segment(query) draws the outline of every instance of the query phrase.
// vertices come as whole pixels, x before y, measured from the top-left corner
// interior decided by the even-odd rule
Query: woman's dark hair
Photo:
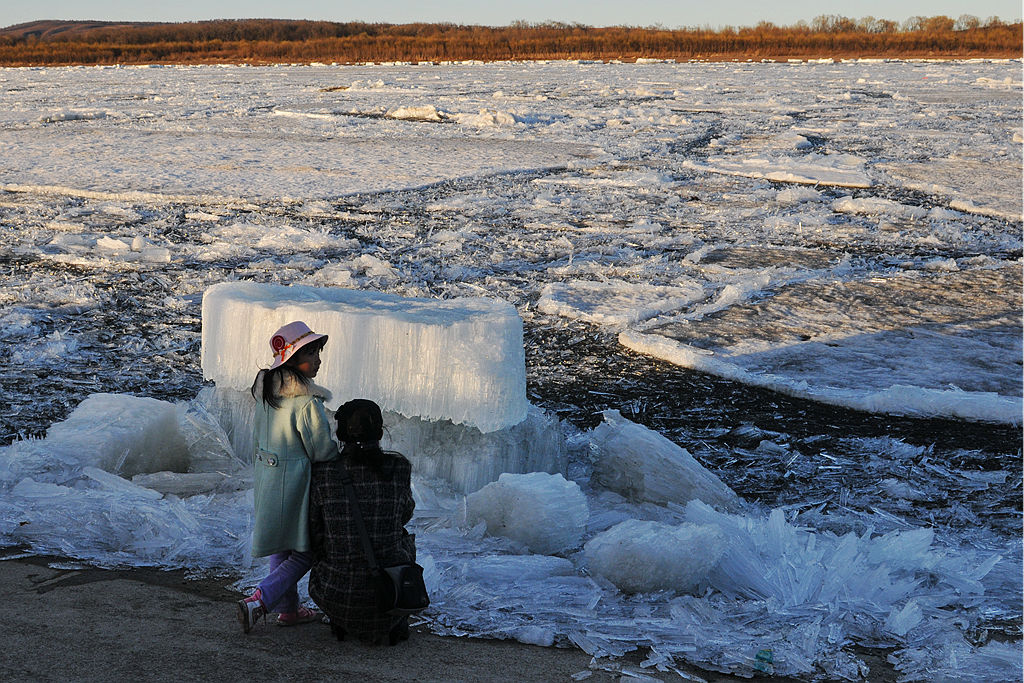
[[[342,455],[349,458],[355,463],[371,467],[379,475],[387,475],[384,470],[385,458],[379,442],[383,436],[383,421],[380,407],[369,399],[353,399],[340,406],[335,415],[337,423],[337,438],[342,444]]]

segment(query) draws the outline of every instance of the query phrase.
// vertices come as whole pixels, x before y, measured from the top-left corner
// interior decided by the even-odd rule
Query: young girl
[[[349,635],[370,643],[388,643],[392,645],[409,637],[408,617],[394,617],[377,612],[375,585],[342,478],[346,471],[353,479],[353,488],[379,566],[415,562],[415,540],[403,527],[412,517],[414,505],[411,489],[411,463],[399,453],[383,451],[379,444],[383,431],[382,413],[378,405],[366,399],[356,399],[343,404],[336,413],[338,427],[337,436],[343,447],[340,460],[314,465],[311,495],[310,521],[314,547],[314,562],[309,581],[310,596],[330,618],[332,630],[340,640]]]
[[[329,337],[313,333],[305,323],[296,320],[280,328],[269,341],[275,358],[269,369],[258,372],[251,391],[257,402],[254,420],[255,451],[254,458],[255,479],[254,494],[255,509],[252,553],[254,557],[270,556],[270,572],[251,596],[238,602],[238,618],[245,633],[249,632],[257,620],[276,608],[279,613],[277,624],[287,626],[314,621],[319,613],[299,605],[296,584],[311,567],[311,548],[308,529],[308,515],[311,463],[335,459],[339,455],[323,403],[329,392],[311,383],[321,367],[320,352]]]

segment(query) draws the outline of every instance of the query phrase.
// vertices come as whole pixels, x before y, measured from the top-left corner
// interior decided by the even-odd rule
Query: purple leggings
[[[299,606],[298,592],[296,585],[301,578],[310,570],[312,562],[312,553],[289,550],[270,555],[270,571],[267,576],[259,585],[262,597],[262,602],[268,611],[274,611],[282,613],[292,613],[297,611]]]

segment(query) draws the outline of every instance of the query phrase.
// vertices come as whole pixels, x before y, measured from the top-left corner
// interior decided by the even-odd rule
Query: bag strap
[[[342,472],[341,480],[345,489],[346,495],[349,499],[353,513],[353,517],[362,542],[364,553],[369,564],[372,573],[377,573],[379,569],[368,533],[366,529],[357,497],[353,485],[353,480],[347,468],[343,462],[339,462]]]

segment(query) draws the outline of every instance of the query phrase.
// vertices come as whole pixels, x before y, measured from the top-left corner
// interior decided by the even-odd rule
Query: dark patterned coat
[[[360,536],[352,515],[342,480],[343,467],[351,474],[361,513],[379,565],[384,566],[416,561],[414,539],[403,527],[412,517],[414,505],[411,489],[411,463],[399,453],[384,452],[382,464],[383,475],[379,475],[369,466],[354,463],[343,455],[341,460],[313,464],[309,517],[314,556],[309,582],[310,596],[334,624],[343,628],[354,637],[375,642],[385,641],[391,628],[398,622],[398,618],[377,613],[374,586]]]

